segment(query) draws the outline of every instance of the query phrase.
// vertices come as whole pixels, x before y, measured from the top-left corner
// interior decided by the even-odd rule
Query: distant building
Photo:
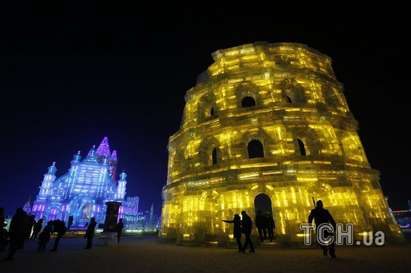
[[[402,229],[411,229],[411,200],[408,200],[408,210],[398,210],[392,211],[393,214],[397,222]]]
[[[129,229],[136,229],[138,226],[139,217],[138,210],[139,202],[139,198],[140,197],[137,196],[133,197],[127,197],[120,208],[120,218],[122,218],[128,230]]]
[[[61,219],[67,222],[69,217],[73,217],[72,228],[84,228],[92,217],[96,218],[97,223],[101,224],[104,223],[107,201],[117,201],[122,203],[119,213],[119,218],[126,218],[125,225],[133,225],[137,218],[139,197],[126,197],[126,173],[122,172],[119,176],[119,180],[116,179],[116,171],[118,160],[116,151],[110,152],[110,149],[107,136],[106,136],[96,150],[94,145],[88,153],[86,157],[82,159],[79,151],[73,158],[71,162],[71,166],[67,173],[59,177],[56,176],[57,170],[55,162],[48,168],[48,172],[45,174],[38,194],[31,208],[30,213],[34,215],[36,219],[44,218],[47,221],[55,219]]]

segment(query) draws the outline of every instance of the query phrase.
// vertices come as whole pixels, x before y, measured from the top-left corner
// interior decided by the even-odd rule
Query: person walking
[[[244,252],[241,241],[241,219],[239,215],[237,214],[235,214],[233,220],[222,220],[225,222],[234,224],[233,231],[233,235],[236,240],[238,247],[238,251],[240,252]]]
[[[311,211],[308,218],[308,223],[312,224],[313,219],[314,220],[317,230],[317,235],[318,233],[318,229],[321,224],[325,224],[327,223],[332,225],[334,229],[335,232],[336,228],[336,224],[332,216],[329,211],[323,208],[323,204],[321,200],[316,201],[316,207],[313,209]],[[323,256],[328,256],[328,252],[330,254],[331,258],[336,258],[335,249],[335,244],[333,243],[329,245],[322,244],[321,242],[317,242],[321,247],[323,251]],[[325,230],[324,234],[325,238],[326,238],[332,234]]]
[[[0,208],[0,252],[6,249],[7,240],[8,234],[7,236],[7,231],[5,228],[6,225],[5,222],[4,208]]]
[[[44,219],[40,219],[34,224],[33,228],[33,232],[31,238],[31,240],[36,240],[38,235],[40,232],[42,228],[43,220]]]
[[[38,244],[38,252],[46,251],[45,250],[47,245],[50,240],[51,234],[53,230],[53,222],[51,221],[49,221],[43,230],[39,235]]]
[[[123,219],[119,219],[119,221],[116,226],[117,238],[117,243],[119,244],[122,234],[123,228],[124,228]]]
[[[258,231],[260,241],[263,242],[265,238],[266,239],[267,239],[266,226],[266,220],[264,216],[261,211],[262,210],[258,210],[256,214],[255,221],[256,226]]]
[[[24,246],[24,242],[27,235],[28,217],[27,215],[22,208],[18,208],[16,211],[15,215],[13,216],[10,224],[9,233],[10,242],[9,243],[9,249],[8,256],[4,259],[7,260],[13,260],[15,254],[18,249],[22,249]]]
[[[268,233],[268,237],[270,240],[270,242],[272,242],[274,238],[274,234],[275,224],[273,217],[271,213],[267,213],[266,220]]]
[[[87,238],[87,243],[85,249],[91,249],[92,247],[93,240],[95,233],[96,222],[94,217],[93,216],[90,220],[89,224],[88,224],[85,236],[86,240]]]
[[[242,218],[241,222],[242,230],[242,231],[245,235],[245,242],[243,248],[244,252],[246,250],[249,245],[250,249],[250,253],[255,253],[255,250],[251,239],[252,225],[252,221],[245,211],[243,211],[241,212]]]
[[[54,245],[52,249],[50,251],[54,252],[57,251],[60,240],[65,234],[67,229],[65,225],[64,221],[59,220],[55,220],[54,222],[53,220],[53,231],[57,233],[57,235],[54,241]]]

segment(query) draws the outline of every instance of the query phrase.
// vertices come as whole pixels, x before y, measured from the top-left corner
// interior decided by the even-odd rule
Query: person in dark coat
[[[7,231],[5,228],[6,224],[5,223],[4,209],[2,208],[0,208],[0,251],[1,251],[5,250],[7,241],[7,237],[8,237]]]
[[[268,232],[268,236],[271,242],[272,242],[274,238],[274,234],[275,224],[273,217],[271,213],[267,213],[266,217],[266,224]]]
[[[51,234],[53,230],[53,222],[51,221],[49,221],[39,236],[38,247],[38,252],[45,251],[47,245],[50,240]]]
[[[68,220],[67,229],[67,230],[71,230],[70,229],[73,223],[73,216],[69,216]]]
[[[267,239],[266,226],[266,219],[262,213],[261,210],[258,210],[256,216],[255,221],[259,236],[261,242],[265,241],[263,240],[266,239]]]
[[[53,231],[57,233],[57,235],[54,241],[54,245],[52,249],[50,250],[54,252],[57,251],[60,240],[65,234],[67,229],[65,225],[64,221],[59,220],[55,220],[54,222],[53,220]]]
[[[10,242],[9,243],[9,250],[8,255],[5,260],[11,260],[13,259],[15,254],[18,249],[22,249],[24,246],[24,241],[26,237],[27,233],[27,228],[29,221],[27,220],[29,220],[27,215],[22,208],[18,208],[16,211],[15,215],[13,216],[10,224],[9,233]]]
[[[116,226],[117,238],[117,243],[119,243],[122,235],[123,227],[124,229],[123,219],[119,219],[119,221]]]
[[[241,241],[241,219],[239,215],[237,214],[235,214],[233,220],[223,220],[224,222],[229,223],[233,223],[234,225],[233,234],[238,246],[238,251],[240,252],[244,252]]]
[[[242,231],[245,235],[245,242],[243,248],[244,252],[246,250],[249,245],[250,249],[251,254],[252,253],[256,252],[255,251],[251,238],[252,226],[252,221],[245,211],[243,211],[241,212],[242,216],[242,222],[241,220]]]
[[[87,227],[87,228],[86,232],[85,237],[87,240],[86,249],[91,249],[93,240],[95,233],[96,222],[94,217],[92,217]]]
[[[316,208],[312,209],[308,218],[308,223],[312,224],[313,219],[317,228],[322,224],[327,223],[331,224],[334,228],[334,232],[336,229],[336,224],[332,216],[329,212],[329,211],[323,208],[323,204],[321,200],[316,201]],[[327,256],[329,251],[331,258],[336,258],[335,251],[335,245],[334,243],[328,246],[326,245],[321,244],[318,242],[320,245],[323,251],[323,256]],[[330,235],[331,235],[329,232],[325,231],[324,235],[326,238]]]
[[[30,239],[32,231],[33,228],[36,223],[34,215],[27,215],[27,220],[28,218],[26,226],[26,233],[25,238],[26,240]]]
[[[34,225],[33,228],[33,232],[31,238],[31,240],[36,240],[38,235],[40,232],[42,228],[43,223],[43,219],[39,219]]]

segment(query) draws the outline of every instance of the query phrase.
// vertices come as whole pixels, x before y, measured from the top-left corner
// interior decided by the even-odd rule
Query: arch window
[[[306,156],[306,151],[304,143],[301,139],[298,138],[297,141],[298,146],[300,154],[300,155],[305,156]]]
[[[258,140],[254,139],[249,142],[247,147],[248,155],[248,156],[250,159],[255,158],[263,158],[264,156],[264,151],[263,144]]]
[[[248,96],[244,97],[241,101],[241,107],[243,108],[247,108],[254,107],[256,104],[256,102],[254,98],[250,96]]]

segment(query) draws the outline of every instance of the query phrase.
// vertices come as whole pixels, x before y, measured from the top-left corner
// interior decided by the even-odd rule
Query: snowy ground
[[[99,243],[93,250],[84,250],[84,239],[63,239],[58,253],[35,253],[35,243],[29,242],[24,250],[17,253],[15,261],[0,262],[0,273],[18,273],[84,273],[88,272],[109,273],[143,273],[147,272],[160,273],[164,272],[193,273],[209,272],[214,273],[236,272],[234,273],[295,272],[299,273],[308,272],[348,272],[352,273],[359,272],[411,272],[411,245],[375,248],[337,248],[338,259],[334,260],[321,256],[320,250],[314,249],[285,249],[281,248],[263,249],[257,249],[256,254],[238,254],[235,249],[227,249],[212,247],[195,247],[179,246],[159,242],[156,238],[127,238],[121,246],[104,246]],[[0,255],[5,256],[4,251]]]

